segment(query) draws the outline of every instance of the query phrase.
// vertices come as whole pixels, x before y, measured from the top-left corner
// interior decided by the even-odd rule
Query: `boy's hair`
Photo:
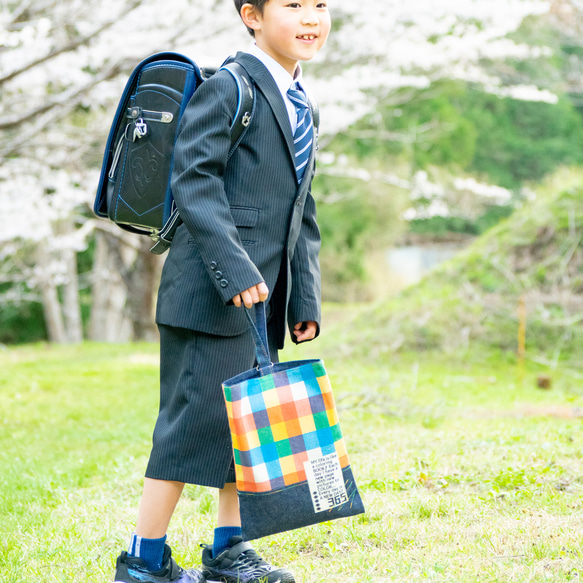
[[[241,9],[244,4],[250,4],[258,10],[260,14],[263,14],[263,9],[265,5],[269,0],[233,0],[236,8],[239,14],[241,14]],[[251,36],[255,36],[254,30],[247,27],[248,32]]]

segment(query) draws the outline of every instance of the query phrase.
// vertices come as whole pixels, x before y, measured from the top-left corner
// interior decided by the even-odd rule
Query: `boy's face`
[[[263,14],[249,4],[245,4],[250,19],[250,23],[245,22],[254,30],[256,45],[282,65],[293,76],[299,61],[306,61],[312,59],[325,43],[330,31],[331,23],[328,7],[328,0],[268,0],[263,9]]]

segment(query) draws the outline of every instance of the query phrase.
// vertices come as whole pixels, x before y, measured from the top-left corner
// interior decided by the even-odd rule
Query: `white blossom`
[[[418,171],[414,176],[411,184],[410,199],[413,200],[425,199],[429,200],[443,197],[445,192],[443,186],[430,182],[427,171]]]
[[[454,181],[454,187],[459,191],[467,191],[484,198],[489,199],[499,205],[507,204],[511,201],[512,195],[511,191],[500,186],[480,183],[470,176],[469,178],[456,178]]]
[[[401,216],[403,220],[408,221],[429,219],[435,217],[446,217],[451,216],[451,211],[447,204],[441,200],[432,200],[428,205],[412,207],[403,212]]]

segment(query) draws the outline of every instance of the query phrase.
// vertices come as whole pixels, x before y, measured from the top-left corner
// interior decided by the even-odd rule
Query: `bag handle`
[[[266,311],[264,302],[260,302],[254,305],[255,315],[255,322],[251,316],[251,309],[245,309],[246,315],[250,323],[254,342],[257,362],[259,371],[263,374],[262,370],[273,366],[270,357],[267,336]]]

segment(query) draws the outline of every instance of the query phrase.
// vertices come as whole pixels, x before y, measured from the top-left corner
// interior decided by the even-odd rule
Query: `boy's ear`
[[[250,29],[254,31],[260,30],[261,26],[261,15],[257,9],[257,7],[249,3],[245,3],[241,8],[240,12],[240,16],[244,24]]]

